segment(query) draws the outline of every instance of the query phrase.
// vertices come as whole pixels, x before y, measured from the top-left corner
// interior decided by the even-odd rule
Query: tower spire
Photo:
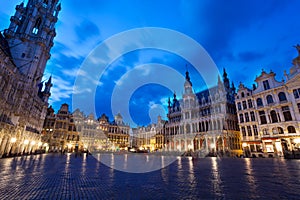
[[[228,90],[230,87],[230,83],[228,78],[227,75],[225,68],[223,68],[223,79],[224,87]]]
[[[186,73],[184,74],[186,74],[185,78],[187,82],[189,82],[192,87],[192,83],[190,79],[188,68],[187,67],[187,63],[186,65]]]
[[[11,17],[11,22],[8,29],[4,30],[4,35],[8,43],[9,47],[15,49],[11,53],[12,58],[19,71],[27,77],[28,84],[35,85],[41,81],[46,65],[47,61],[50,57],[50,51],[53,45],[53,40],[56,35],[55,29],[55,25],[58,19],[58,14],[61,8],[58,4],[57,0],[45,0],[41,1],[33,0],[29,0],[26,6],[24,6],[24,2],[16,6],[16,10],[14,16]]]

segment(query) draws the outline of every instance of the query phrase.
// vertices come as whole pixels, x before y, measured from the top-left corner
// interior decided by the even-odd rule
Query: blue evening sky
[[[243,1],[237,0],[217,1],[203,0],[166,0],[162,1],[154,0],[118,0],[114,1],[100,0],[61,0],[62,8],[56,28],[57,35],[55,39],[55,44],[51,51],[52,56],[47,65],[44,76],[46,80],[52,73],[53,77],[53,85],[50,103],[57,112],[62,103],[72,104],[72,94],[82,92],[73,87],[77,75],[92,77],[92,75],[80,69],[85,58],[102,42],[114,35],[130,29],[148,27],[160,27],[175,30],[189,36],[202,45],[221,71],[226,68],[229,78],[234,81],[236,88],[241,80],[247,86],[251,87],[256,75],[259,75],[262,69],[268,71],[272,69],[277,75],[278,80],[282,79],[284,70],[289,70],[292,59],[298,54],[292,46],[300,42],[300,1],[294,0],[287,1],[271,0],[262,1],[256,0]],[[124,83],[124,77],[127,85],[136,84],[136,77],[143,79],[150,80],[149,76],[156,76],[171,83],[183,83],[183,79],[174,80],[174,76],[160,73],[160,67],[142,66],[139,73],[128,73],[133,69],[144,64],[156,63],[168,66],[184,76],[187,63],[195,92],[203,89],[203,82],[201,77],[191,65],[188,60],[172,53],[156,49],[140,49],[120,56],[111,63],[100,78],[96,80],[91,78],[90,81],[98,85],[95,96],[96,113],[98,117],[105,112],[111,119],[114,114],[111,107],[111,97],[115,87]],[[123,93],[118,95],[121,106],[128,107],[132,118],[136,125],[144,125],[155,121],[155,117],[159,114],[166,119],[166,112],[167,98],[173,96],[173,90],[162,85],[149,83],[138,87],[131,95],[129,103],[121,100],[127,91],[123,89]],[[15,5],[23,1],[17,0],[2,0],[0,4],[0,31],[8,27],[10,16],[14,14]],[[177,96],[182,96],[183,86],[176,90]],[[108,48],[106,54],[112,53],[115,49]],[[174,40],[174,44],[183,42]],[[211,76],[217,83],[217,77]],[[91,110],[85,110],[87,115]],[[131,45],[124,41],[124,45]]]

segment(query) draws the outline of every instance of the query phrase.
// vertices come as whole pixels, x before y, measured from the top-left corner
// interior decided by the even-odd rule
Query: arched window
[[[295,127],[293,126],[288,126],[287,129],[288,129],[288,133],[296,133]]]
[[[278,95],[279,99],[280,102],[285,101],[287,100],[286,96],[284,92],[280,92]]]
[[[278,130],[277,127],[276,127],[272,129],[272,132],[274,135],[278,134]]]
[[[272,123],[274,123],[278,122],[277,114],[275,110],[273,110],[270,112]]]
[[[283,134],[284,133],[282,128],[280,127],[274,127],[272,130],[273,134]]]
[[[245,95],[244,96],[244,92],[243,93],[242,91],[241,96],[243,99]]]
[[[39,28],[40,30],[41,22],[42,22],[41,18],[38,18],[36,21],[32,31],[32,33],[37,34],[38,34]]]
[[[263,129],[263,135],[269,135],[268,129],[264,128],[266,129]]]
[[[289,106],[284,106],[283,105],[282,110],[284,116],[284,120],[287,121],[292,121],[292,117],[289,109]]]
[[[268,95],[267,98],[267,103],[269,104],[273,103],[273,99],[271,95]]]
[[[257,101],[257,106],[260,107],[258,106],[263,106],[263,103],[261,98],[259,98],[255,101]]]
[[[267,121],[266,116],[264,111],[259,111],[259,113],[261,124],[267,124]]]

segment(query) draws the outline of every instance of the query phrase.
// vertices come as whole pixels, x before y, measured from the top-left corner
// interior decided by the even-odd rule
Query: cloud
[[[100,31],[96,24],[91,21],[87,19],[84,19],[81,23],[74,28],[77,36],[80,43],[84,42],[88,39],[92,37],[98,36],[100,35]]]

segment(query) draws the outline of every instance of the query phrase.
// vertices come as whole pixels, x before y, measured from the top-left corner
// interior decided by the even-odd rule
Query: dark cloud
[[[100,31],[96,24],[89,20],[86,19],[80,23],[80,25],[75,27],[75,31],[80,42],[82,42],[86,40],[91,37],[100,35]]]
[[[230,50],[230,45],[233,38],[239,37],[238,33],[243,29],[249,29],[253,23],[257,23],[281,9],[287,5],[287,2],[275,1],[264,1],[264,3],[251,1],[246,1],[231,0],[227,1],[210,1],[206,8],[204,12],[200,14],[200,21],[205,24],[200,24],[205,27],[205,32],[202,37],[201,41],[204,46],[213,56],[216,60],[220,60],[226,51]]]

